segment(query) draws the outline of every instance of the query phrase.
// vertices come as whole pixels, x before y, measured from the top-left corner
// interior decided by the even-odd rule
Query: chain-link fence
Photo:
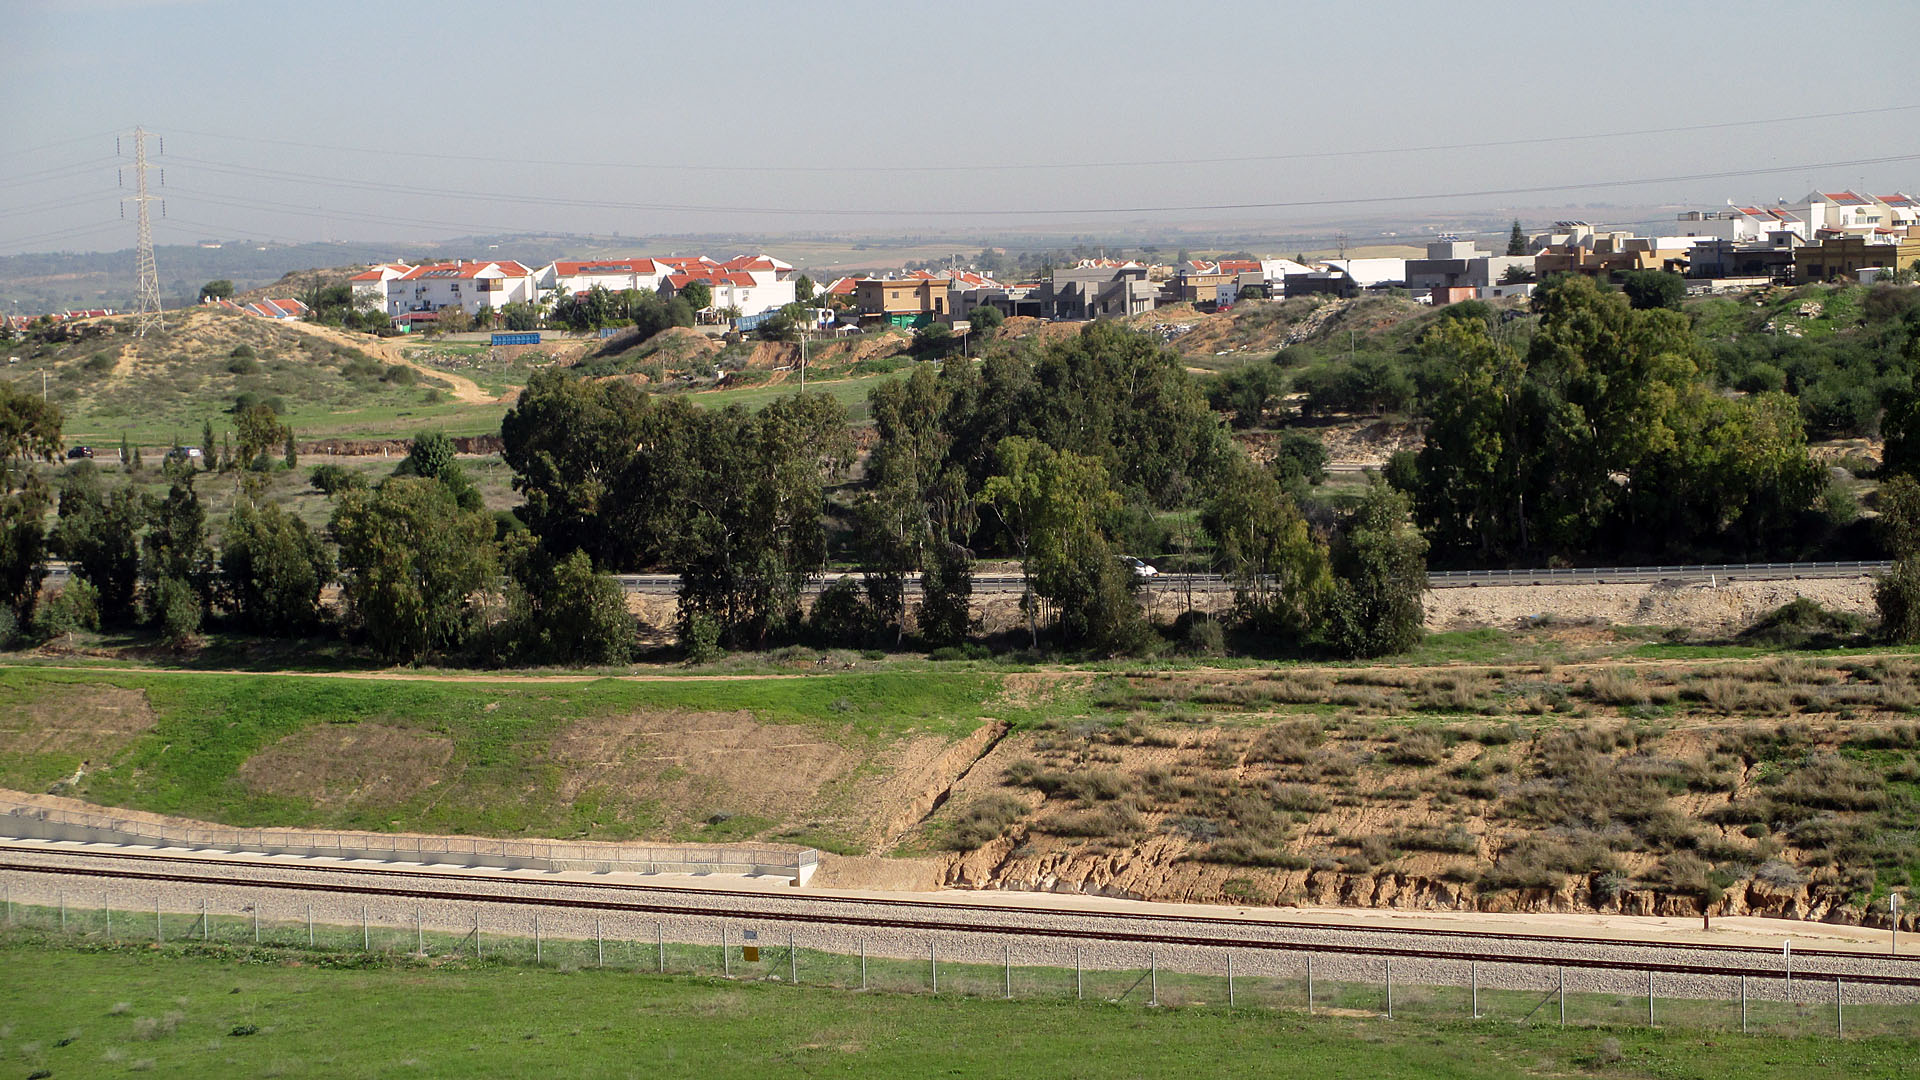
[[[1540,958],[1434,959],[1359,948],[1148,944],[1097,935],[988,925],[964,932],[775,915],[737,916],[596,910],[513,898],[433,899],[163,883],[74,887],[37,873],[0,876],[5,932],[64,936],[78,942],[195,942],[338,954],[368,953],[500,965],[623,969],[640,973],[716,976],[858,990],[1006,998],[1082,999],[1168,1007],[1201,1005],[1451,1020],[1469,1017],[1531,1025],[1654,1025],[1786,1035],[1911,1034],[1920,1018],[1920,975],[1835,971],[1835,967],[1874,959],[1797,958],[1798,970],[1635,969],[1606,961]]]

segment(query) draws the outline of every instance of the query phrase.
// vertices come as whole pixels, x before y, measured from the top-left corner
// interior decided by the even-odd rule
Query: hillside
[[[225,429],[227,416],[243,395],[277,404],[301,438],[402,436],[430,425],[466,435],[496,429],[501,406],[472,387],[471,381],[404,362],[397,350],[376,338],[198,308],[168,313],[166,331],[143,339],[133,338],[128,318],[98,320],[57,330],[48,341],[15,344],[6,377],[23,390],[46,393],[63,410],[68,443],[117,443],[123,434],[139,445],[160,446],[199,439],[204,421]]]
[[[1704,896],[1726,911],[1850,922],[1920,871],[1909,836],[1920,819],[1920,729],[1911,721],[1920,662],[1907,655],[1691,659],[1685,650],[1597,648],[1568,636],[1509,640],[1496,663],[1119,672],[886,669],[811,676],[813,654],[797,651],[783,673],[757,679],[334,678],[14,669],[0,673],[0,785],[233,824],[313,825],[512,836],[783,840],[889,859],[830,862],[820,883],[858,886],[884,883],[1101,892],[1161,900],[1690,915]]]

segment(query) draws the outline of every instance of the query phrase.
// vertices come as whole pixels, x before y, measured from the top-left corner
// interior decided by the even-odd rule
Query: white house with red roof
[[[597,286],[615,293],[631,290],[657,291],[663,278],[674,269],[662,261],[649,258],[624,258],[593,260],[558,260],[540,269],[535,275],[535,284],[540,296],[584,293]]]
[[[536,296],[533,271],[514,260],[440,263],[420,266],[386,282],[386,308],[389,315],[436,312],[444,308],[459,307],[470,315],[516,302],[532,302]]]
[[[414,268],[411,264],[395,263],[375,264],[368,269],[349,278],[355,308],[366,306],[377,306],[384,309],[387,305],[387,282],[403,276]]]

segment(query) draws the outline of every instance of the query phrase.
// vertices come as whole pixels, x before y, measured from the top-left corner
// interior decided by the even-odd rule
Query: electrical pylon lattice
[[[159,284],[153,244],[149,204],[159,198],[149,193],[146,141],[150,134],[137,126],[132,133],[134,152],[135,194],[130,198],[136,205],[137,230],[136,259],[137,280],[135,314],[135,336],[142,337],[150,331],[164,330]]]

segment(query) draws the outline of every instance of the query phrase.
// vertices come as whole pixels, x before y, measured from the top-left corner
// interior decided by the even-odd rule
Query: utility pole
[[[143,337],[150,331],[164,331],[158,278],[153,246],[149,204],[159,198],[149,193],[146,139],[152,134],[137,126],[132,133],[134,148],[135,194],[129,198],[136,204],[137,235],[136,250],[137,282],[135,312],[135,337]]]

